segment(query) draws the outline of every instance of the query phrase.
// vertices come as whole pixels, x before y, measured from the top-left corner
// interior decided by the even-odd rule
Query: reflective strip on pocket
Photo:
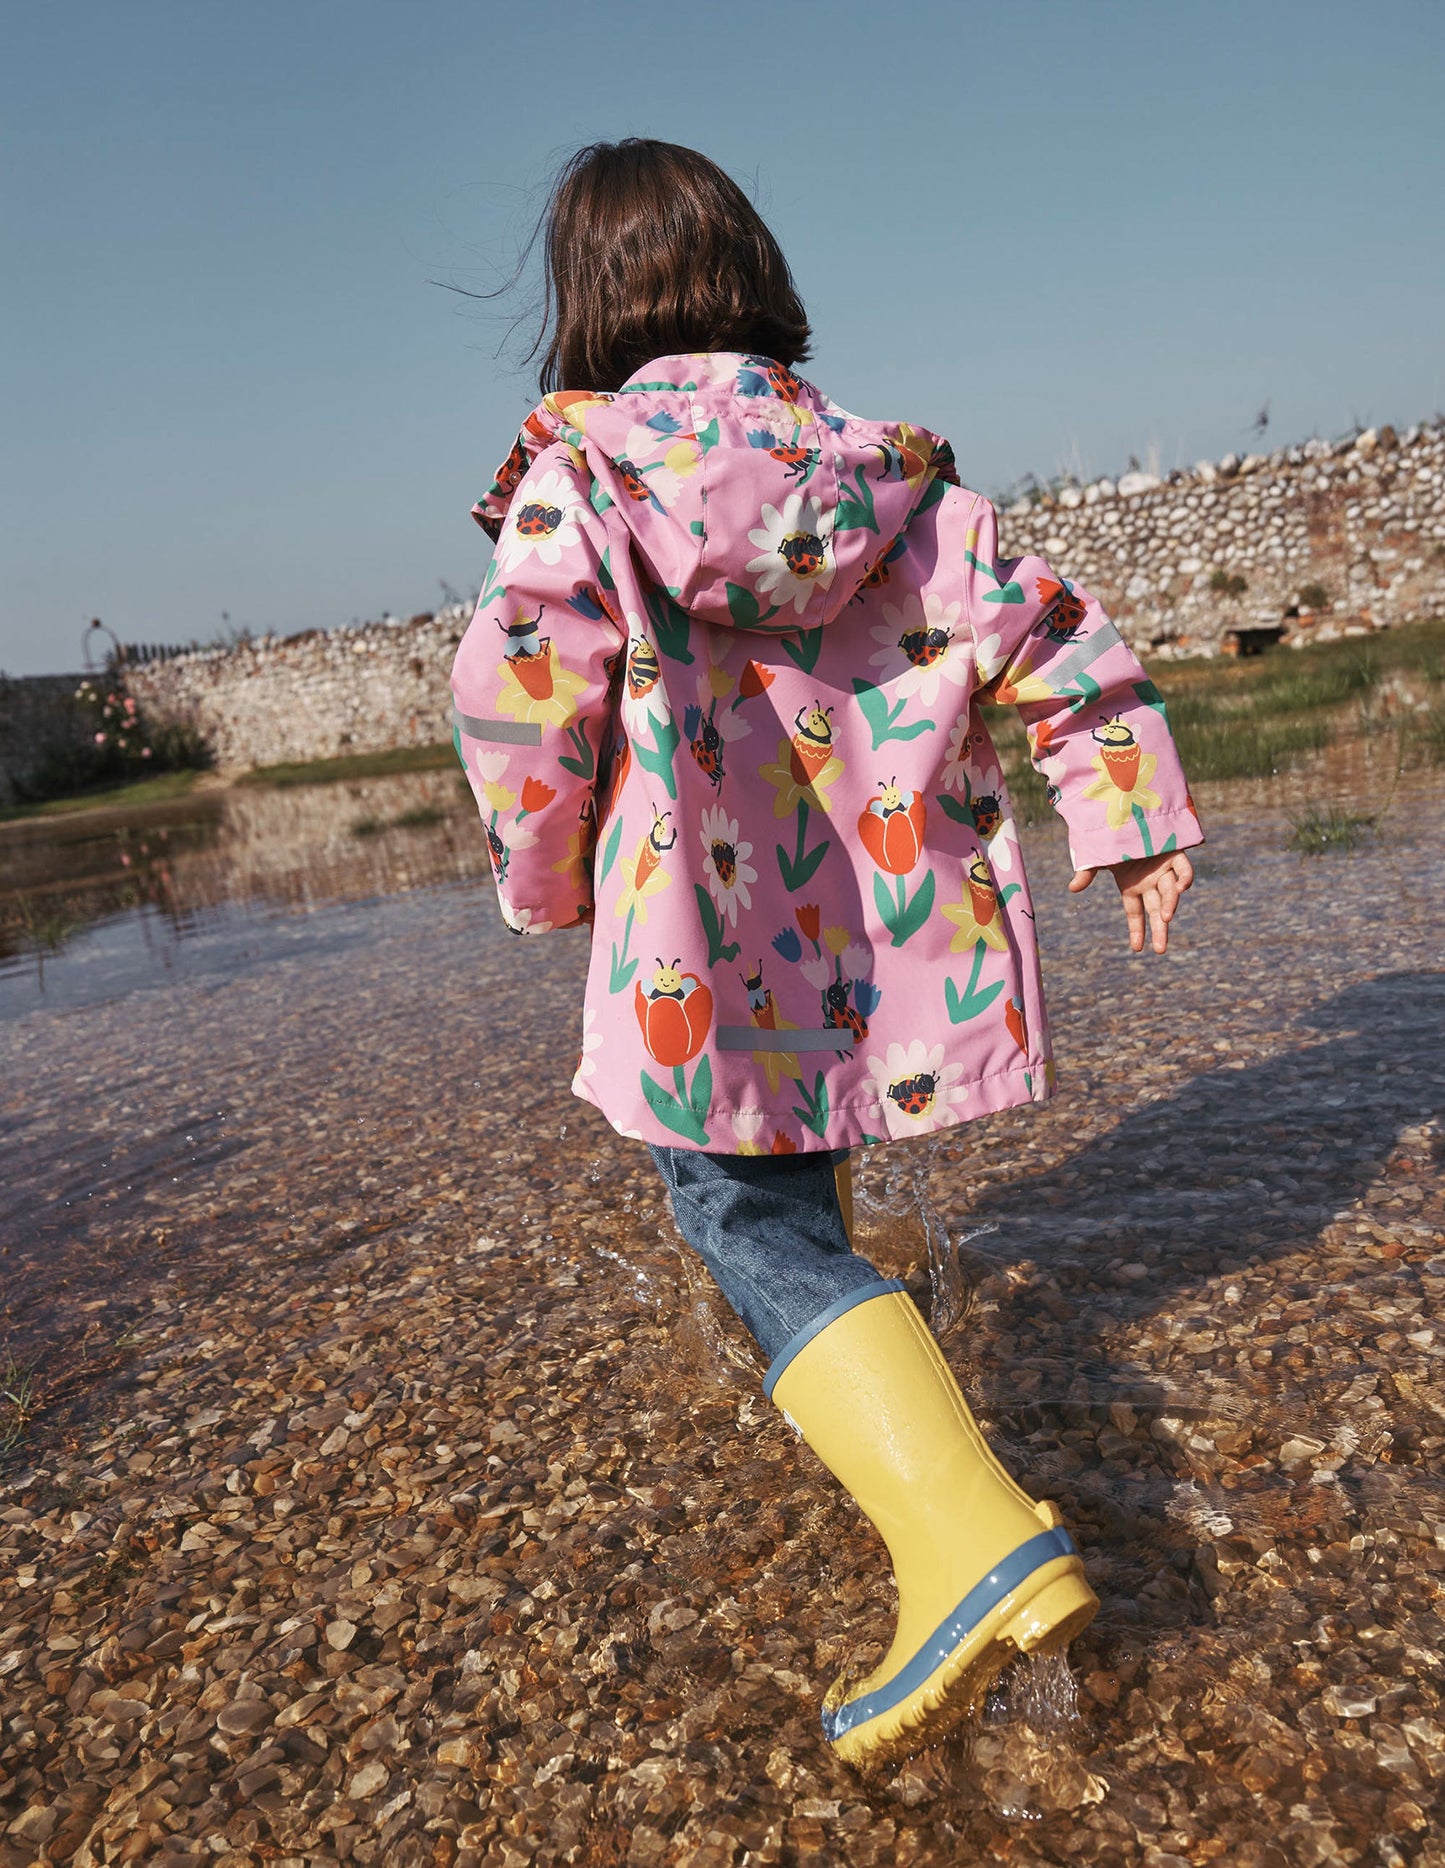
[[[471,716],[454,707],[453,712],[454,723],[460,732],[473,739],[521,745],[540,745],[542,737],[541,723]]]
[[[851,1031],[831,1027],[817,1029],[776,1030],[751,1026],[722,1025],[717,1028],[716,1045],[719,1050],[753,1051],[787,1053],[798,1053],[851,1050],[854,1040]]]

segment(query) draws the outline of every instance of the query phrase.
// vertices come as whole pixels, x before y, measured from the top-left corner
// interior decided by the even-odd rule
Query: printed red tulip
[[[890,784],[871,800],[858,821],[860,839],[872,860],[882,871],[897,876],[908,874],[915,866],[922,852],[927,809],[920,793],[903,794]]]
[[[663,967],[645,990],[640,980],[635,987],[634,1007],[646,1048],[656,1062],[674,1068],[688,1063],[701,1051],[712,1021],[713,1000],[710,989],[693,974],[679,974]],[[676,980],[676,993],[658,990],[659,979],[669,986]]]

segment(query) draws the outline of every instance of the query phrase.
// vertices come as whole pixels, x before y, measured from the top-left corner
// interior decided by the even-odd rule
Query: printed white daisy
[[[975,658],[979,685],[983,685],[1000,672],[1007,660],[1000,635],[995,633],[978,641]]]
[[[814,585],[829,587],[836,567],[832,544],[834,512],[824,513],[816,496],[793,493],[787,496],[781,511],[766,502],[761,511],[762,524],[747,533],[750,541],[761,554],[747,563],[746,570],[756,577],[758,592],[781,607],[791,601],[798,612],[804,610]]]
[[[703,810],[699,835],[704,851],[704,873],[709,891],[719,911],[729,924],[735,926],[739,905],[748,910],[752,905],[749,885],[758,880],[758,873],[746,860],[752,853],[752,844],[739,839],[739,820],[729,818],[721,806],[715,805]]]
[[[525,488],[525,498],[513,502],[496,546],[495,557],[503,573],[514,570],[535,552],[544,564],[556,564],[564,551],[575,547],[582,537],[573,517],[583,504],[574,482],[565,474],[553,468]]]
[[[917,696],[926,706],[936,702],[944,679],[960,689],[968,685],[972,676],[967,653],[968,635],[960,625],[961,603],[946,605],[935,592],[923,598],[911,594],[901,606],[886,604],[883,609],[885,623],[873,626],[871,634],[881,648],[870,657],[870,665],[878,671],[874,682],[902,696]]]
[[[968,1091],[956,1080],[962,1076],[962,1065],[943,1065],[944,1049],[940,1043],[929,1047],[922,1039],[914,1039],[909,1045],[889,1044],[885,1058],[869,1055],[870,1087],[876,1092],[890,1136],[896,1138],[927,1132],[950,1123],[954,1105],[964,1102]]]
[[[595,1008],[588,1008],[584,1014],[583,1031],[578,1064],[574,1074],[573,1087],[586,1081],[596,1074],[597,1062],[593,1054],[601,1047],[604,1041],[604,1034],[595,1028],[597,1015]]]

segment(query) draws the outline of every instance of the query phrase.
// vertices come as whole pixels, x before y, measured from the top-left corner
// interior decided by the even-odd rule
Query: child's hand
[[[1168,927],[1183,894],[1193,883],[1193,868],[1187,855],[1181,852],[1128,860],[1109,866],[1120,891],[1128,924],[1130,950],[1137,953],[1144,950],[1146,914],[1152,931],[1152,951],[1163,954],[1167,949]],[[1077,869],[1069,885],[1070,892],[1080,892],[1089,886],[1098,870],[1094,868]]]

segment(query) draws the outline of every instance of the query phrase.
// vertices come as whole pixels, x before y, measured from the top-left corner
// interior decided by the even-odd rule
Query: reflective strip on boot
[[[869,1694],[821,1714],[825,1738],[832,1743],[858,1725],[888,1712],[922,1686],[994,1607],[1038,1569],[1064,1556],[1077,1555],[1076,1547],[1067,1532],[1058,1527],[1041,1533],[1016,1548],[976,1584],[904,1667],[883,1686]]]

